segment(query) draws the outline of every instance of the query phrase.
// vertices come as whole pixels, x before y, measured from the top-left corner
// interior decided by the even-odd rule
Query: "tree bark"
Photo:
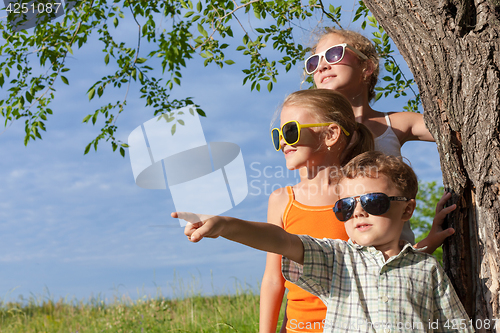
[[[457,232],[444,243],[445,268],[478,332],[495,331],[493,319],[498,319],[496,332],[500,332],[499,296],[500,286],[500,138],[500,0],[364,0],[365,4],[393,40],[410,68],[418,85],[424,110],[424,121],[437,142],[445,188],[451,190],[458,208],[448,219],[449,226],[454,227]],[[486,319],[492,321],[489,330],[486,326]]]

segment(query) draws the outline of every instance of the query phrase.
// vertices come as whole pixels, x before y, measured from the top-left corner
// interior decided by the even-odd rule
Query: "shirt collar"
[[[400,242],[405,242],[402,244],[404,244],[402,249],[398,255],[395,257],[397,257],[409,251],[412,251],[417,253],[422,252],[428,247],[421,248],[417,248],[419,249],[413,247],[412,244],[407,241],[403,240],[400,240]],[[364,249],[368,250],[369,249],[373,249],[368,251],[372,252],[373,250],[378,251],[375,247],[371,246],[364,246],[357,244],[355,244],[349,237],[348,244],[357,249],[363,250]]]

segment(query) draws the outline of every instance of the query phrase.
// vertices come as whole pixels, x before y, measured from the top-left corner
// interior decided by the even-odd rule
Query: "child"
[[[425,125],[422,114],[410,112],[381,112],[373,110],[369,103],[375,96],[375,86],[378,80],[379,68],[379,57],[373,44],[369,39],[356,32],[348,30],[339,30],[332,28],[326,28],[317,45],[313,47],[313,53],[305,62],[305,73],[312,75],[317,88],[330,89],[341,92],[351,102],[356,121],[367,126],[374,135],[375,150],[394,156],[401,156],[401,147],[405,142],[414,140],[429,141],[435,141]],[[415,237],[408,220],[405,224],[401,238],[415,244]],[[454,229],[448,228],[436,237],[436,248],[441,245],[445,238],[454,233]]]
[[[403,223],[410,218],[415,207],[415,200],[418,184],[413,170],[399,159],[376,152],[367,152],[355,158],[346,165],[338,183],[338,188],[342,198],[335,204],[334,210],[338,219],[344,221],[349,241],[327,239],[319,240],[306,235],[297,236],[270,224],[244,221],[227,217],[198,217],[190,213],[173,213],[172,217],[179,217],[195,223],[186,225],[185,233],[193,243],[205,237],[215,238],[219,236],[262,250],[283,255],[282,271],[285,278],[316,295],[326,303],[328,308],[326,317],[322,323],[324,332],[375,332],[382,328],[386,331],[455,332],[459,326],[461,332],[474,332],[468,327],[469,319],[448,278],[435,258],[418,250],[400,240]],[[434,220],[443,220],[446,210],[440,210]],[[296,322],[290,324],[299,327],[304,323]],[[456,323],[466,323],[464,327]]]
[[[319,238],[348,239],[343,223],[337,220],[331,208],[338,199],[334,192],[335,186],[330,180],[330,174],[335,173],[351,158],[363,152],[373,149],[373,139],[369,130],[363,125],[357,125],[349,102],[340,93],[324,89],[298,91],[291,94],[284,101],[281,112],[281,127],[272,130],[274,148],[284,153],[287,168],[291,170],[300,169],[300,180],[298,184],[274,191],[269,198],[267,221],[295,234],[306,234]],[[260,312],[260,333],[275,332],[281,305],[286,286],[289,290],[287,297],[287,318],[312,323],[321,323],[326,314],[326,307],[320,299],[283,279],[281,272],[281,256],[269,252],[266,262],[266,267],[261,287]],[[312,332],[321,332],[320,328]]]

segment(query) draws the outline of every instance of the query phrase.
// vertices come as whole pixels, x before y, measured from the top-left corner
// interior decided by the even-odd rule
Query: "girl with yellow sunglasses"
[[[295,91],[285,99],[281,109],[281,126],[270,131],[274,149],[284,152],[287,168],[291,170],[299,169],[301,181],[296,185],[276,190],[269,196],[268,213],[268,222],[275,224],[294,234],[306,234],[319,238],[348,239],[343,222],[337,219],[332,209],[338,198],[335,192],[335,185],[330,180],[332,175],[353,157],[363,152],[373,149],[373,137],[369,130],[363,125],[356,123],[350,103],[342,94],[331,90],[321,89]],[[294,285],[285,281],[281,273],[281,257],[275,254],[267,253],[266,267],[261,287],[260,316],[260,332],[275,332],[282,300],[286,286],[289,290],[287,298],[287,332],[322,332],[323,327],[322,323],[326,314],[326,307],[318,298]]]

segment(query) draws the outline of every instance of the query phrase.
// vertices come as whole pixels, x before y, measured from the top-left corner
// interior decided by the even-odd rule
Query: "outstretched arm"
[[[200,215],[183,212],[175,212],[170,215],[175,218],[180,218],[190,222],[185,228],[185,234],[191,242],[199,242],[203,237],[216,238],[220,236],[225,238],[254,248],[260,250],[280,254],[297,263],[303,264],[304,256],[304,250],[302,242],[298,236],[288,233],[278,226],[266,223],[256,222],[251,222],[229,217]]]
[[[434,218],[432,226],[430,231],[426,238],[414,245],[415,248],[420,248],[427,247],[424,252],[431,254],[440,246],[441,246],[446,238],[454,234],[455,230],[453,228],[449,228],[444,230],[443,231],[442,224],[447,214],[451,212],[456,209],[456,205],[454,204],[448,207],[444,208],[445,203],[451,198],[451,193],[445,192],[437,204],[436,209],[436,214]]]

